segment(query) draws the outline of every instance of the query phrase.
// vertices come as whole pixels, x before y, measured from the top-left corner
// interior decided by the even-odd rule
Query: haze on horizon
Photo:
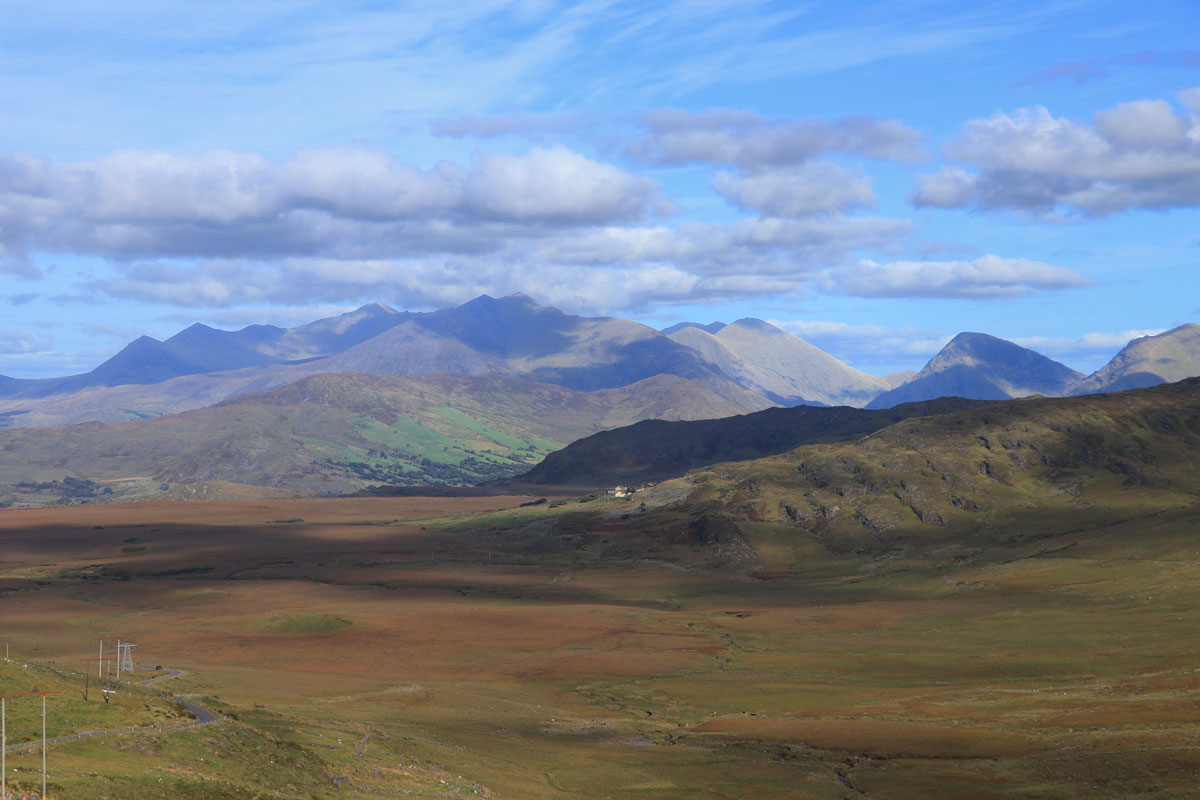
[[[971,329],[1007,338],[1090,373],[1133,337],[1197,320],[1200,183],[1200,8],[1184,0],[1070,3],[775,3],[469,2],[440,8],[279,2],[248,7],[220,2],[184,8],[141,0],[113,7],[54,1],[0,11],[0,106],[6,118],[0,160],[0,375],[42,377],[88,370],[141,334],[164,338],[196,321],[229,328],[260,322],[294,326],[371,301],[421,311],[518,291],[573,313],[625,315],[659,328],[684,320],[768,319],[868,373],[918,368],[957,332]]]

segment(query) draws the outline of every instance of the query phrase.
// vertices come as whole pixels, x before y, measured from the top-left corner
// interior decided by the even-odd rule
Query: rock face
[[[1003,339],[981,333],[963,332],[954,338],[909,382],[879,395],[865,407],[872,409],[887,408],[901,403],[914,402],[945,396],[952,396],[988,400],[1000,400],[1039,394],[1058,396],[1065,394],[1082,378],[1082,374],[1040,354]]]
[[[671,339],[696,351],[708,362],[743,385],[757,389],[783,405],[808,404],[862,406],[890,386],[886,379],[866,374],[852,368],[800,338],[758,319],[745,318],[728,325],[715,323],[705,326],[690,324],[669,329]]]
[[[1173,382],[1200,375],[1200,325],[1189,323],[1157,335],[1134,339],[1105,366],[1072,387],[1071,394],[1084,394],[1126,390],[1151,386],[1166,382]]]

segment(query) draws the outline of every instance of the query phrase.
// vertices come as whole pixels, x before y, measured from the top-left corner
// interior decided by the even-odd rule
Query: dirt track
[[[156,728],[132,728],[105,730],[84,731],[75,734],[47,739],[46,744],[63,742],[105,735],[119,735],[129,733],[157,733],[184,730],[218,722],[219,718],[210,711],[191,702],[182,696],[175,696],[173,701],[181,704],[196,717],[195,721],[178,725]],[[184,670],[171,670],[166,674],[144,681],[138,682],[140,686],[148,687],[163,681],[181,676]],[[41,740],[6,746],[5,751],[12,752],[42,747]]]

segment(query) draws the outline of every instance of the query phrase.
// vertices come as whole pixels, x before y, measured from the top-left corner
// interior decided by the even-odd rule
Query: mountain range
[[[682,323],[660,331],[623,318],[573,316],[517,294],[496,299],[485,295],[457,307],[428,313],[400,312],[376,302],[342,315],[288,329],[260,324],[229,332],[196,323],[162,342],[143,335],[89,373],[26,381],[0,376],[0,426],[51,426],[88,421],[126,421],[199,408],[242,394],[274,388],[316,374],[348,371],[386,375],[414,375],[442,372],[501,375],[589,391],[621,387],[658,375],[675,375],[726,401],[735,412],[751,412],[772,406],[839,405],[877,409],[947,396],[998,400],[1032,394],[1065,395],[1141,387],[1200,374],[1200,325],[1187,324],[1158,335],[1134,340],[1102,369],[1087,377],[1032,350],[983,333],[962,333],[952,339],[920,372],[875,376],[856,370],[800,338],[762,320],[744,318],[733,323]]]
[[[995,401],[1031,395],[1066,396],[1149,386],[1200,374],[1200,325],[1191,324],[1130,342],[1109,364],[1088,377],[1025,347],[982,333],[959,333],[919,372],[876,377],[857,370],[780,328],[757,319],[676,325],[661,331],[627,319],[570,315],[519,294],[498,298],[483,296],[457,307],[427,313],[400,312],[378,303],[290,329],[257,324],[232,332],[196,324],[163,341],[141,337],[89,373],[41,380],[0,380],[0,502],[19,502],[47,492],[87,497],[61,481],[86,479],[117,495],[160,490],[160,485],[223,483],[312,492],[340,492],[380,483],[476,483],[518,476],[550,453],[578,439],[647,420],[663,420],[581,442],[568,456],[550,458],[531,481],[586,482],[620,474],[631,480],[671,474],[716,460],[762,456],[799,443],[863,435],[905,415],[937,413],[936,406],[907,407],[946,396]],[[592,467],[576,475],[563,466],[583,452]],[[675,429],[664,423],[732,418]],[[896,415],[871,415],[899,405]]]

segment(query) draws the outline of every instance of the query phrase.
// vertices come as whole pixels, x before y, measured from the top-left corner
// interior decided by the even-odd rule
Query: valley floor
[[[903,559],[832,553],[799,528],[745,523],[739,540],[708,539],[668,512],[640,514],[636,502],[567,500],[520,508],[523,496],[169,503],[17,509],[0,512],[0,641],[10,644],[12,661],[0,665],[0,692],[59,689],[50,702],[49,736],[105,727],[145,731],[53,744],[48,757],[52,798],[414,797],[535,799],[540,798],[1194,798],[1200,765],[1200,663],[1195,630],[1200,594],[1200,507],[1089,530],[1045,533],[1034,542],[945,557],[917,552]],[[136,641],[140,662],[187,670],[161,687],[121,687],[111,704],[83,700],[83,664],[103,635]],[[24,793],[41,785],[37,748],[9,754],[10,783]],[[40,735],[40,707],[14,700],[7,723],[10,744]],[[156,730],[191,718],[169,695],[188,694],[222,718],[214,724],[182,731]]]

